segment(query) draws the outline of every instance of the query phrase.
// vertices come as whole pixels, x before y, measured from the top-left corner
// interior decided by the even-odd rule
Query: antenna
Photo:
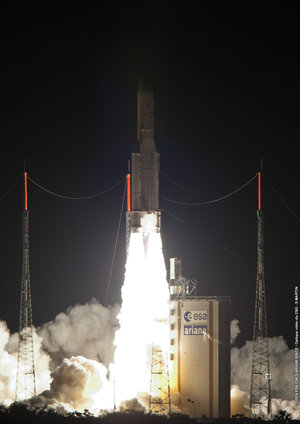
[[[256,288],[255,309],[253,335],[253,352],[250,395],[250,416],[261,416],[271,413],[271,377],[269,365],[269,357],[267,331],[266,297],[265,290],[264,267],[264,243],[263,220],[263,214],[261,206],[261,172],[258,172],[258,199],[257,222],[257,267]],[[261,170],[262,172],[262,159],[261,161]]]
[[[17,368],[16,393],[16,400],[18,401],[30,398],[36,395],[34,360],[33,343],[32,316],[31,296],[29,263],[29,214],[27,200],[27,173],[24,171],[24,197],[23,228],[23,259],[22,274],[21,295],[20,306],[19,329],[18,357]]]
[[[261,157],[260,164],[260,172],[258,172],[258,211],[262,210],[261,209],[261,179],[263,168],[263,160]]]
[[[28,173],[24,172],[24,207],[26,212],[28,208],[27,195],[27,174]]]

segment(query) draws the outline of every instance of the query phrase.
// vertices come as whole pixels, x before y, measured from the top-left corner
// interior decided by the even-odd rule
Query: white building
[[[230,417],[230,297],[207,296],[197,296],[195,282],[181,277],[181,261],[172,257],[170,271],[170,382],[171,393],[180,392],[180,408],[183,413],[187,413],[192,417],[200,417],[204,414],[208,417]]]

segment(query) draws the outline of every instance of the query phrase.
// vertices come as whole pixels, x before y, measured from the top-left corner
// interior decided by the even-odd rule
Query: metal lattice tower
[[[257,222],[257,268],[256,291],[254,323],[253,338],[253,354],[251,379],[250,400],[250,416],[265,416],[271,412],[271,376],[269,366],[269,358],[267,330],[266,300],[264,274],[264,245],[263,222],[263,215],[261,207],[261,174],[259,171],[258,176],[258,199]]]
[[[25,206],[23,214],[23,256],[22,277],[21,294],[20,307],[19,330],[18,358],[17,369],[16,392],[16,400],[21,400],[30,398],[36,395],[35,373],[34,364],[33,339],[32,318],[31,293],[30,286],[29,257],[29,212],[27,208],[27,172],[24,173],[25,193]]]
[[[168,354],[162,350],[159,346],[153,345],[152,348],[151,371],[150,387],[149,404],[149,410],[153,413],[169,415],[171,411],[170,389],[169,378]]]

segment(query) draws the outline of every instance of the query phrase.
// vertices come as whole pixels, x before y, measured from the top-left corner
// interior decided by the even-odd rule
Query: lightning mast
[[[257,222],[257,266],[256,289],[255,310],[253,336],[253,352],[251,380],[250,399],[250,416],[261,416],[271,413],[271,376],[269,366],[269,357],[267,331],[266,296],[265,291],[264,268],[264,245],[263,222],[263,214],[261,204],[261,171],[258,174],[258,199]]]
[[[35,373],[34,364],[33,339],[32,320],[31,292],[30,285],[29,258],[29,215],[27,199],[27,173],[24,171],[24,191],[25,197],[23,217],[23,256],[22,277],[21,294],[20,307],[19,330],[18,358],[17,369],[16,392],[16,400],[21,400],[30,398],[36,395]]]

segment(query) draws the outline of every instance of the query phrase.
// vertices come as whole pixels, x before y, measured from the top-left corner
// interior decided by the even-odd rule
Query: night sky
[[[279,1],[268,7],[253,8],[243,1],[235,9],[215,7],[216,2],[142,1],[138,3],[102,1],[100,7],[53,7],[29,8],[1,7],[1,112],[0,199],[17,182],[0,204],[0,277],[2,292],[0,299],[0,319],[7,321],[10,330],[17,332],[22,264],[22,226],[24,157],[29,176],[43,186],[57,193],[78,197],[101,192],[122,180],[126,176],[128,160],[136,144],[137,85],[141,74],[153,80],[155,99],[155,140],[161,156],[161,195],[175,200],[198,202],[215,199],[233,191],[252,178],[260,168],[260,158],[264,158],[264,175],[296,214],[300,217],[299,183],[300,177],[298,145],[299,137],[299,12],[292,7],[279,7]],[[52,197],[29,182],[30,238],[30,259],[33,317],[36,326],[53,319],[69,306],[95,298],[104,303],[121,208],[124,182],[114,190],[96,199],[75,201]],[[237,340],[238,346],[252,337],[256,274],[256,236],[257,182],[253,182],[233,197],[209,206],[183,206],[161,199],[163,244],[166,263],[174,256],[182,259],[184,276],[198,279],[202,295],[230,295],[232,299],[232,318],[239,319],[242,333]],[[291,348],[294,344],[294,289],[300,279],[300,223],[280,200],[267,182],[263,179],[263,205],[265,224],[265,271],[269,336],[285,336]],[[125,262],[125,219],[123,215],[108,300],[110,304],[120,301]],[[165,175],[194,193],[182,189],[167,179]],[[136,293],[136,302],[147,294]]]

